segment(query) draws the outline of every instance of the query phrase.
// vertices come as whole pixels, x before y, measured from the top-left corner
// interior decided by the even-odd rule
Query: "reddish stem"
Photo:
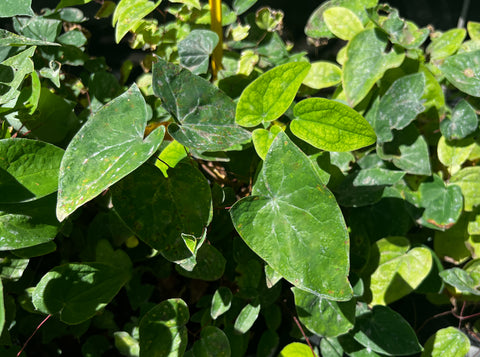
[[[303,329],[301,325],[296,317],[297,316],[293,316],[293,318],[295,322],[302,334],[311,350],[313,357],[317,357],[310,342]]]
[[[31,339],[40,328],[52,315],[50,314],[48,315],[47,315],[45,319],[38,325],[32,334],[27,340],[21,349],[17,354],[17,357],[19,357],[24,350]]]

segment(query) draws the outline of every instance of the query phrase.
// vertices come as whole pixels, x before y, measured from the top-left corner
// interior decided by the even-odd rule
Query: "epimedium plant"
[[[310,59],[305,52],[293,53],[281,35],[284,12],[260,6],[253,12],[257,0],[213,1],[206,5],[197,0],[119,1],[60,0],[55,8],[33,13],[31,0],[0,3],[0,16],[12,22],[0,32],[0,111],[2,127],[0,145],[0,350],[2,355],[163,356],[365,356],[440,355],[463,356],[475,350],[480,276],[478,257],[480,173],[476,164],[480,157],[478,138],[480,23],[444,32],[419,27],[401,17],[396,9],[373,0],[327,0],[312,13],[304,31],[313,44],[328,40],[337,45],[336,58]],[[85,9],[94,4],[96,21],[110,21],[116,42],[127,41],[132,49],[144,51],[142,75],[132,78],[133,62],[126,60],[116,75],[110,72],[105,59],[90,57],[86,50],[89,34]]]

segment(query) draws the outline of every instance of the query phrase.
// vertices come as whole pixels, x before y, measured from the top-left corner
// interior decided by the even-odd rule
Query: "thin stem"
[[[302,334],[311,350],[313,357],[317,357],[310,342],[303,329],[301,325],[296,317],[297,316],[293,316],[293,318],[295,322]]]
[[[460,16],[457,23],[457,28],[464,28],[465,26],[466,18],[468,11],[470,3],[470,0],[464,0]]]
[[[45,319],[38,325],[32,334],[27,340],[21,349],[17,354],[17,357],[19,357],[24,350],[31,339],[40,328],[52,315],[50,314],[48,315],[47,315]]]

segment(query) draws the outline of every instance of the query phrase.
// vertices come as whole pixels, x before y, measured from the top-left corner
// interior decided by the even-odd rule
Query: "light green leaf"
[[[187,5],[188,8],[190,9],[194,8],[200,10],[202,8],[199,0],[169,0],[169,2],[174,3],[179,3]]]
[[[297,342],[293,342],[284,347],[280,352],[281,353],[277,356],[280,357],[311,357],[312,355],[312,351],[308,345],[301,343]]]
[[[426,111],[433,106],[438,110],[442,110],[445,105],[445,99],[442,87],[430,70],[425,65],[421,64],[419,66],[419,72],[423,73],[425,77],[425,90],[422,99],[426,101],[423,104]]]
[[[169,177],[167,171],[169,167],[175,167],[182,159],[186,157],[188,153],[188,149],[178,142],[173,140],[164,148],[158,156],[159,160],[156,161],[155,165],[161,170],[165,177]]]
[[[230,343],[228,338],[223,331],[218,328],[214,326],[208,326],[203,328],[201,332],[200,340],[196,341],[193,347],[193,352],[195,357],[208,357],[212,356],[225,357],[231,357],[231,352]]]
[[[58,180],[58,172],[64,151],[56,146],[43,142],[35,140],[23,139],[5,139],[0,141],[0,202],[5,203],[21,202],[40,198],[56,191]]]
[[[459,54],[446,58],[442,65],[438,66],[450,83],[460,90],[475,97],[480,97],[480,50],[469,52]]]
[[[312,63],[309,71],[302,84],[314,89],[320,89],[329,87],[334,86],[341,83],[342,70],[339,66],[333,63],[326,61],[318,61]]]
[[[78,324],[90,318],[98,311],[106,306],[113,298],[130,277],[130,271],[124,269],[101,263],[69,263],[55,268],[45,274],[35,288],[32,298],[33,303],[36,309],[46,314],[59,314],[60,320],[68,324]]]
[[[8,58],[4,61],[0,63],[0,105],[7,103],[19,95],[18,89],[26,76],[34,70],[34,65],[31,59],[35,51],[36,47],[32,46],[16,55]]]
[[[349,240],[342,214],[333,196],[322,182],[309,158],[296,147],[284,132],[280,132],[272,144],[251,195],[236,202],[230,211],[235,228],[250,248],[269,264],[272,268],[297,287],[321,296],[337,300],[349,300],[352,293],[347,278],[349,267],[348,258]]]
[[[260,57],[259,56],[255,51],[249,49],[242,52],[239,60],[237,74],[240,74],[245,76],[249,76],[253,71],[258,62]]]
[[[386,51],[388,44],[388,37],[382,32],[375,29],[367,29],[357,34],[349,43],[347,49],[347,59],[344,65],[343,74],[343,86],[349,105],[353,107],[359,103],[368,93],[373,86],[383,75],[388,69],[400,66],[404,59],[405,55],[402,49],[395,46],[390,51]]]
[[[245,334],[253,325],[257,319],[260,311],[261,306],[259,301],[247,304],[240,312],[235,321],[234,326],[235,332],[241,334]]]
[[[254,5],[258,0],[234,0],[233,3],[233,8],[236,14],[239,15],[243,14],[246,11]]]
[[[385,354],[391,356],[398,356],[409,355],[421,352],[422,348],[417,339],[415,332],[404,318],[400,314],[385,306],[375,305],[372,310],[357,317],[356,327],[358,328],[354,335],[355,340],[368,349],[378,353]]]
[[[256,151],[260,158],[264,160],[271,145],[273,141],[279,132],[283,131],[281,127],[277,125],[273,125],[269,131],[264,129],[259,128],[254,130],[252,134],[252,140]]]
[[[406,172],[390,170],[377,167],[372,167],[374,168],[363,169],[359,171],[354,180],[353,183],[354,186],[372,186],[393,185],[404,177],[405,173]]]
[[[238,144],[244,143],[250,139],[250,132],[236,125],[234,121],[235,114],[235,104],[232,99],[212,84],[200,77],[194,75],[187,70],[158,58],[158,62],[153,65],[153,89],[156,96],[160,97],[163,106],[178,122],[169,124],[168,131],[172,137],[186,147],[201,151],[221,151],[226,150]]]
[[[341,7],[330,7],[323,12],[323,18],[329,30],[337,37],[343,40],[348,41],[352,39],[357,33],[361,32],[364,28],[362,22],[355,13],[347,8]]]
[[[5,310],[4,297],[2,280],[0,278],[0,335],[2,334],[5,323]]]
[[[467,28],[468,34],[472,41],[473,40],[480,40],[480,24],[479,22],[469,21],[467,23]]]
[[[348,151],[352,151],[375,143],[376,137],[374,131],[365,119],[356,111],[344,104],[335,101],[322,98],[311,98],[300,101],[294,108],[294,114],[297,118],[293,120],[290,126],[293,134],[312,145],[323,150],[339,152]]]
[[[147,138],[143,137],[147,119],[147,110],[145,100],[135,84],[123,94],[107,104],[94,114],[69,143],[62,160],[59,176],[59,187],[57,209],[57,217],[61,221],[82,205],[94,198],[104,190],[130,173],[146,161],[157,149],[162,142],[165,131],[163,125],[151,133]]]
[[[309,330],[317,335],[324,337],[335,337],[346,333],[353,328],[355,320],[355,299],[344,302],[338,302],[326,299],[297,288],[292,288],[294,295],[297,314],[300,320]]]
[[[469,157],[476,143],[471,139],[452,141],[447,141],[443,135],[439,140],[437,147],[437,154],[440,162],[447,167],[451,175],[452,175],[459,171],[462,165]]]
[[[18,17],[14,18],[13,22],[16,32],[20,34],[29,38],[47,42],[54,42],[61,30],[62,21],[56,19],[46,18],[39,16],[35,16],[31,17]]]
[[[454,287],[461,292],[464,293],[480,296],[480,290],[478,290],[478,286],[479,282],[478,279],[474,279],[468,272],[460,268],[454,267],[456,268],[447,269],[439,273],[444,282]]]
[[[114,337],[114,343],[115,347],[122,355],[130,357],[138,357],[139,353],[139,342],[128,333],[124,331],[116,331],[113,333]],[[83,353],[83,347],[82,350]]]
[[[451,177],[450,182],[460,186],[464,197],[464,207],[465,211],[472,211],[474,207],[480,204],[480,167],[477,166],[473,167],[467,167],[462,169],[455,174]]]
[[[375,130],[379,142],[387,142],[393,139],[392,129],[400,130],[403,129],[413,121],[419,113],[423,112],[424,108],[421,100],[425,87],[425,78],[422,72],[402,77],[395,81],[381,99],[378,106],[373,113],[368,115],[367,119]]]
[[[57,10],[62,8],[86,4],[92,1],[93,0],[60,0],[56,8]]]
[[[467,336],[462,332],[456,328],[452,327],[448,327],[439,330],[426,341],[421,357],[440,357],[444,356],[455,357],[465,357],[470,349],[470,342]]]
[[[245,88],[241,95],[236,109],[235,120],[237,124],[248,127],[253,127],[263,122],[270,122],[280,117],[288,108],[292,102],[303,80],[307,75],[310,68],[310,64],[305,62],[294,62],[278,66],[263,74]]]
[[[215,320],[221,315],[226,312],[230,309],[233,295],[230,289],[226,287],[219,287],[215,292],[212,299],[211,309],[210,313],[211,317]]]
[[[464,138],[473,133],[477,129],[478,125],[478,118],[474,108],[465,100],[463,99],[458,102],[453,111],[452,115],[450,119],[445,119],[440,122],[440,129],[443,135],[449,140],[456,140]]]
[[[466,32],[465,29],[457,28],[459,29],[452,29],[441,34],[437,37],[433,37],[430,44],[426,49],[426,53],[430,55],[430,60],[433,62],[438,60],[443,59],[454,54],[460,47],[462,43],[466,36]]]
[[[168,170],[168,178],[164,177],[158,168],[148,165],[144,165],[112,187],[112,203],[119,215],[139,238],[152,247],[156,249],[170,261],[181,261],[190,257],[192,253],[187,247],[181,236],[185,234],[200,238],[203,234],[210,221],[211,199],[210,189],[207,181],[198,169],[189,164],[179,164],[174,168]]]
[[[284,15],[283,11],[279,10],[274,10],[268,7],[263,7],[255,12],[255,23],[260,29],[265,30],[269,32],[273,32],[278,29],[281,28]]]
[[[112,20],[112,25],[116,26],[115,33],[115,37],[116,43],[119,43],[122,38],[131,30],[135,30],[140,24],[142,19],[155,9],[162,2],[160,0],[155,3],[148,0],[121,0],[117,5]]]
[[[180,59],[180,64],[184,67],[188,69],[194,74],[202,74],[206,73],[208,69],[210,56],[217,45],[219,40],[218,36],[215,32],[208,30],[192,30],[183,40],[178,43],[178,52]]]
[[[33,16],[34,14],[31,8],[31,4],[32,0],[3,0],[0,4],[0,17],[12,17],[20,15]]]
[[[139,325],[140,347],[140,357],[171,357],[183,355],[187,347],[188,333],[185,326],[189,320],[190,316],[187,304],[181,299],[170,299],[162,302],[148,311],[140,321]]]

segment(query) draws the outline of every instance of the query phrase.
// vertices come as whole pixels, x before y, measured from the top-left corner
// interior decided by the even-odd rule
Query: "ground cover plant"
[[[390,6],[374,0],[331,0],[320,3],[305,25],[305,35],[319,55],[294,50],[283,29],[284,11],[262,6],[261,1],[137,0],[104,1],[60,0],[51,7],[33,12],[31,0],[0,2],[0,303],[0,356],[323,356],[474,356],[479,346],[480,255],[480,147],[477,115],[480,107],[480,22],[445,31],[419,27]],[[140,62],[127,57],[113,73],[106,58],[89,55],[88,44],[97,34],[88,27],[103,20],[114,30],[115,44],[128,47]]]

